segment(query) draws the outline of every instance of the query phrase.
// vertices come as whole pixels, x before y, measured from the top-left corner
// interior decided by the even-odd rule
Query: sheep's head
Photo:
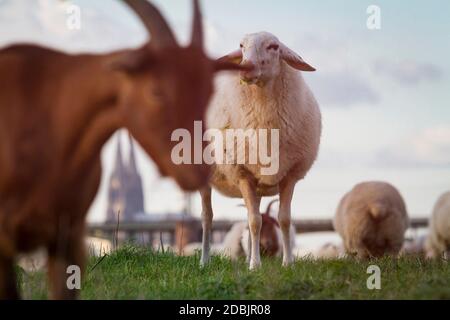
[[[112,65],[115,70],[124,74],[128,84],[121,105],[124,125],[152,158],[155,162],[163,176],[172,176],[184,190],[195,190],[206,183],[209,172],[209,166],[202,164],[187,164],[177,165],[170,159],[173,148],[177,142],[171,140],[172,133],[177,129],[187,129],[193,138],[194,126],[194,121],[203,121],[206,108],[210,97],[213,91],[213,81],[214,73],[221,70],[241,70],[245,68],[236,64],[212,60],[207,57],[203,49],[203,34],[201,16],[198,1],[194,0],[194,15],[191,45],[181,48],[177,43],[174,36],[167,23],[158,10],[146,0],[124,0],[140,18],[151,35],[151,41],[139,50],[128,51],[114,58]]]
[[[240,63],[253,69],[241,72],[241,81],[247,84],[255,84],[259,86],[263,86],[279,75],[281,64],[285,62],[295,69],[303,71],[315,71],[315,69],[307,63],[297,54],[279,41],[277,37],[267,32],[258,32],[260,33],[248,34],[242,39],[239,49],[219,59],[219,61],[226,61]]]

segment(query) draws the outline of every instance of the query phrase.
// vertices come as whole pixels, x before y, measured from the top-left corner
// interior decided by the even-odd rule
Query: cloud
[[[343,71],[327,72],[317,72],[316,74],[307,76],[308,82],[320,103],[324,107],[328,106],[349,107],[358,104],[375,104],[379,102],[380,96],[378,93],[364,77],[356,74],[349,70],[341,70]]]
[[[431,63],[422,63],[410,60],[406,60],[395,62],[384,59],[376,60],[373,66],[373,71],[378,74],[386,76],[403,85],[416,85],[423,82],[434,82],[443,78],[443,71],[437,66]]]
[[[440,167],[450,167],[450,126],[443,125],[425,129],[420,132],[401,142],[386,148],[378,152],[376,159],[378,163],[391,166],[406,166],[421,167],[425,166]]]
[[[92,4],[80,6],[81,29],[70,29],[67,24],[72,12],[67,10],[76,2],[56,0],[22,1],[3,0],[0,4],[0,46],[5,46],[13,43],[24,42],[36,43],[71,52],[96,52],[109,51],[121,48],[137,46],[144,42],[147,36],[146,32],[139,22],[125,6],[116,1],[108,2],[108,10],[101,10],[102,3],[92,2]]]

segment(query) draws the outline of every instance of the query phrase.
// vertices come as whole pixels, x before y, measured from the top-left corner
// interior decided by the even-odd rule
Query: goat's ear
[[[156,59],[156,54],[151,51],[147,49],[148,50],[135,50],[117,54],[111,57],[107,61],[107,67],[112,70],[119,71],[129,74],[134,74],[140,72],[144,69],[149,67],[155,63]]]
[[[250,65],[241,65],[242,60],[243,56],[242,55],[242,51],[239,49],[214,61],[214,67],[215,71],[232,70],[251,71],[254,67]]]
[[[231,70],[246,71],[250,71],[254,68],[253,67],[249,65],[242,65],[232,62],[224,60],[219,59],[213,62],[214,66],[214,69],[216,72],[221,71]]]
[[[308,72],[316,71],[316,69],[307,63],[297,54],[286,46],[281,44],[280,48],[280,52],[282,59],[292,67],[298,70],[305,71],[310,71]]]
[[[236,50],[218,59],[217,61],[222,61],[231,62],[237,64],[241,63],[243,57],[241,49]]]

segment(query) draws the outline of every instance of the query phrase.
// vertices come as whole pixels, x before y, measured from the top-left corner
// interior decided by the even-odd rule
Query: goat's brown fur
[[[201,165],[174,165],[170,158],[172,146],[171,133],[178,128],[184,128],[192,132],[194,120],[203,120],[204,112],[213,89],[212,81],[215,71],[237,68],[230,64],[218,64],[205,56],[201,43],[201,18],[197,1],[194,0],[194,34],[191,47],[179,48],[156,8],[144,0],[125,0],[127,4],[136,12],[152,34],[152,41],[139,49],[116,52],[109,54],[87,54],[71,55],[33,45],[14,45],[0,51],[0,293],[0,298],[18,298],[13,265],[15,256],[20,252],[28,252],[39,247],[47,248],[49,257],[48,264],[51,297],[60,299],[75,298],[78,291],[66,288],[66,268],[70,265],[77,265],[83,268],[85,258],[83,237],[86,213],[96,195],[101,175],[100,153],[103,145],[118,128],[127,128],[155,162],[163,175],[172,176],[183,189],[192,190],[202,186],[207,180],[209,167]]]

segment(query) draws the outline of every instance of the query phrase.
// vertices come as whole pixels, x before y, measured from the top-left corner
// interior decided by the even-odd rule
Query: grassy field
[[[291,267],[282,269],[280,259],[265,259],[260,270],[253,272],[248,271],[244,260],[235,262],[219,257],[214,257],[211,264],[203,269],[199,268],[198,257],[179,257],[170,253],[160,253],[129,246],[121,249],[103,258],[91,258],[82,286],[81,299],[450,299],[450,267],[448,262],[442,260],[436,261],[428,261],[417,258],[403,258],[396,260],[386,258],[363,262],[350,259],[321,261],[299,260]],[[27,273],[19,269],[19,279],[24,299],[46,299],[46,280],[44,272]],[[381,290],[367,290],[366,280],[370,275],[366,273],[368,265],[378,265],[381,270]]]

